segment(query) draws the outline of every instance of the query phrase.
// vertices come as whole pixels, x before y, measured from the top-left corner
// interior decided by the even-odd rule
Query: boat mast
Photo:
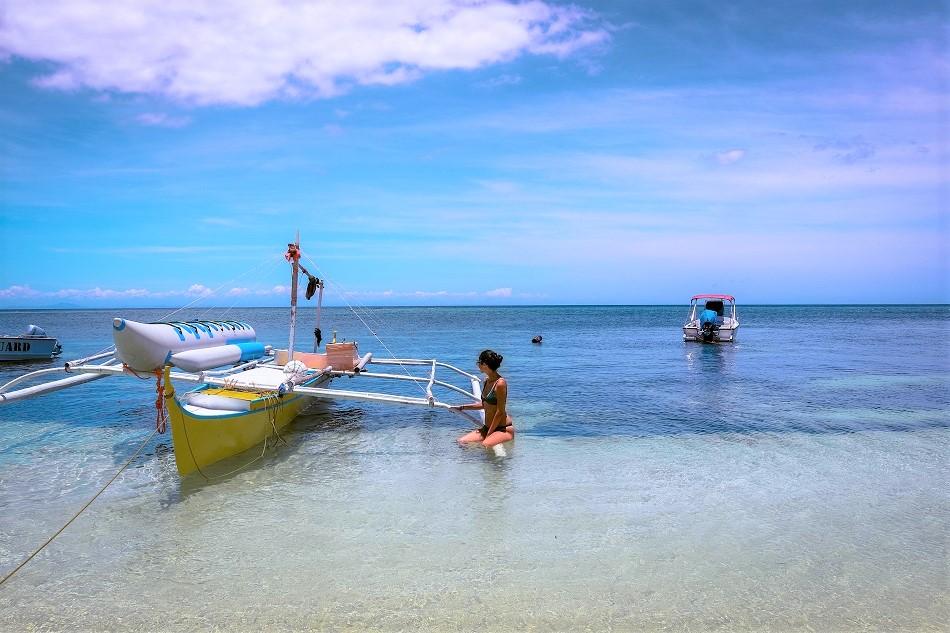
[[[294,352],[296,316],[297,298],[299,266],[300,251],[299,250],[299,231],[298,231],[295,242],[288,245],[286,259],[292,263],[291,300],[290,328],[287,363],[294,359]]]

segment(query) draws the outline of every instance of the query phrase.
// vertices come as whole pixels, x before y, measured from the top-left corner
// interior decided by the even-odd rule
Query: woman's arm
[[[494,390],[497,400],[494,416],[491,420],[487,421],[488,427],[487,434],[489,435],[495,431],[502,429],[506,426],[507,420],[506,406],[507,394],[507,383],[505,379],[499,377],[494,386]]]
[[[480,410],[484,409],[484,404],[480,402],[474,403],[459,405],[451,408],[455,408],[461,411],[464,410]]]

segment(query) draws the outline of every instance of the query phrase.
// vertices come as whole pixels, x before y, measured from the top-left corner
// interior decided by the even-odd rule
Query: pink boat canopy
[[[730,295],[716,294],[700,294],[692,296],[691,300],[706,299],[717,299],[726,300],[734,302],[735,301],[734,297]]]

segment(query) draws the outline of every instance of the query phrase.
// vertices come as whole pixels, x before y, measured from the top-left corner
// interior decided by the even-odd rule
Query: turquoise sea
[[[946,337],[950,306],[740,306],[741,328],[735,345],[703,345],[681,341],[682,306],[621,307],[370,308],[355,315],[342,307],[325,310],[323,328],[381,357],[435,357],[473,372],[477,352],[490,347],[502,354],[518,436],[502,453],[454,442],[467,427],[463,418],[440,411],[339,401],[316,404],[252,465],[259,448],[224,465],[238,472],[214,481],[178,477],[168,435],[160,436],[74,523],[0,589],[0,631],[124,630],[129,631],[435,630],[440,631],[944,631],[950,629],[950,476],[950,345]],[[0,576],[4,575],[59,529],[125,462],[154,427],[154,383],[117,377],[0,408]],[[166,310],[0,311],[0,332],[17,332],[34,322],[62,340],[64,356],[54,363],[0,365],[0,381],[97,351],[110,343],[112,316],[148,321],[163,318]],[[286,347],[288,309],[235,309],[227,313],[181,312],[175,318],[237,318],[253,324],[262,342]],[[301,313],[298,341],[307,348],[312,315]]]

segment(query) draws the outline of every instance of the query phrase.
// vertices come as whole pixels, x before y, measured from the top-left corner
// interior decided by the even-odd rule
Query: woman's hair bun
[[[479,361],[483,363],[493,370],[497,370],[503,360],[503,356],[492,350],[486,348],[479,356]]]

